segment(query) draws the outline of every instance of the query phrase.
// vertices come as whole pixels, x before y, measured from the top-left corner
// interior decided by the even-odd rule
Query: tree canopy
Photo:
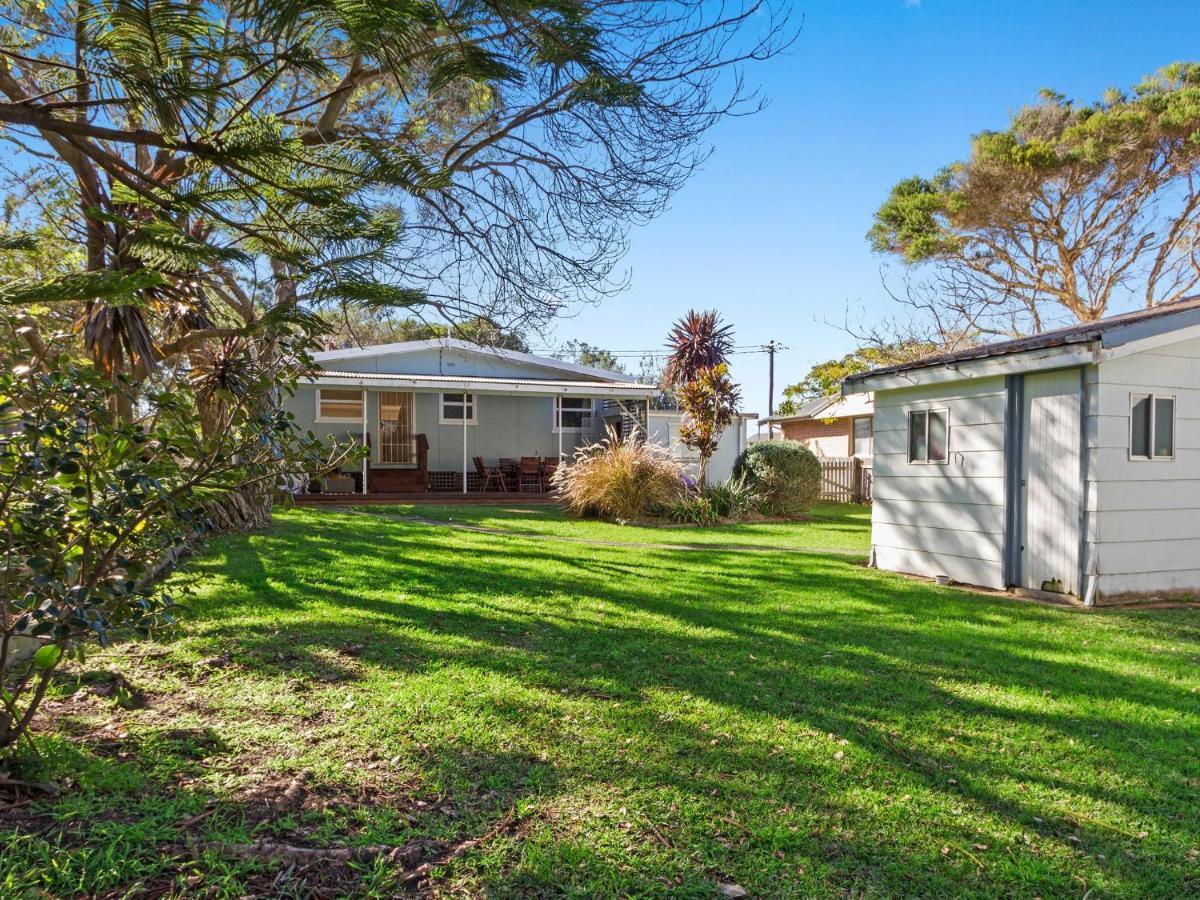
[[[879,209],[868,237],[873,247],[910,265],[928,265],[933,273],[924,301],[952,309],[965,332],[1028,333],[1066,322],[1100,319],[1113,305],[1155,305],[1185,297],[1200,285],[1200,181],[1200,63],[1179,63],[1165,67],[1127,92],[1112,90],[1096,103],[1080,104],[1046,90],[1039,102],[1017,112],[1004,130],[983,132],[972,138],[969,158],[949,165],[932,177],[911,177],[899,182]]]
[[[656,214],[704,156],[703,133],[723,115],[754,104],[735,71],[740,62],[769,56],[786,40],[783,23],[762,0],[724,8],[687,0],[648,5],[626,1],[443,4],[434,0],[335,5],[284,0],[195,4],[161,0],[54,0],[39,4],[7,1],[0,64],[0,137],[14,150],[6,164],[17,180],[56,175],[76,205],[75,237],[85,250],[85,270],[48,285],[9,285],[4,300],[78,299],[88,304],[84,337],[92,354],[109,369],[144,376],[162,361],[212,340],[242,335],[267,306],[279,317],[331,303],[400,307],[426,302],[456,321],[479,313],[509,324],[543,321],[573,301],[593,299],[620,285],[610,277],[631,226]]]
[[[863,346],[837,359],[833,359],[814,364],[802,381],[783,387],[784,400],[779,404],[778,415],[794,415],[803,404],[818,398],[837,395],[840,391],[842,383],[847,377],[879,367],[916,360],[940,351],[941,347],[934,342],[912,339],[877,345]]]

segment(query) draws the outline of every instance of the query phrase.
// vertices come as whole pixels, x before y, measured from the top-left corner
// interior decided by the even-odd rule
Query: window
[[[554,400],[557,416],[555,430],[572,431],[583,431],[591,428],[593,408],[591,398],[584,398],[559,397]]]
[[[475,398],[473,394],[451,393],[442,393],[441,401],[440,424],[463,424],[465,419],[467,425],[476,423]]]
[[[1174,396],[1160,396],[1152,394],[1132,394],[1131,401],[1129,454],[1132,459],[1171,459],[1174,455],[1174,432],[1175,400]]]
[[[362,391],[358,389],[318,389],[316,393],[317,413],[315,420],[327,422],[361,422],[363,418],[363,400]]]
[[[909,412],[908,458],[910,463],[943,463],[947,460],[948,410],[923,410]]]
[[[853,419],[853,456],[861,458],[870,458],[873,453],[873,420],[869,417],[859,417]]]

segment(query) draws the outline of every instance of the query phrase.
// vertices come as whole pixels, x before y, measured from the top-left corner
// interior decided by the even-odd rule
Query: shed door
[[[1077,594],[1080,538],[1081,488],[1081,380],[1079,368],[1025,375],[1023,403],[1021,476],[1021,585],[1027,588]]]

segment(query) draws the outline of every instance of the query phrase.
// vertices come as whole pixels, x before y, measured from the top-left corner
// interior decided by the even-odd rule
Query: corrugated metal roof
[[[311,379],[344,379],[358,381],[392,381],[399,383],[418,385],[425,384],[432,386],[451,384],[476,384],[479,388],[494,387],[501,389],[508,386],[542,387],[546,389],[587,392],[607,392],[622,393],[631,391],[652,394],[659,391],[658,386],[624,382],[565,380],[502,378],[473,376],[429,375],[343,371],[320,369],[311,375]]]
[[[1028,351],[1104,340],[1105,336],[1116,330],[1167,319],[1178,314],[1200,310],[1200,297],[1190,297],[1171,303],[1045,332],[1035,335],[963,349],[910,362],[876,369],[846,378],[846,384],[860,382],[873,377],[944,365],[958,362],[1009,355]]]

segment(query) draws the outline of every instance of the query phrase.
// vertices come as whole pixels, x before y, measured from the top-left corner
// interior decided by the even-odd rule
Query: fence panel
[[[822,475],[820,500],[832,502],[869,502],[871,498],[871,469],[857,458],[820,457]]]

